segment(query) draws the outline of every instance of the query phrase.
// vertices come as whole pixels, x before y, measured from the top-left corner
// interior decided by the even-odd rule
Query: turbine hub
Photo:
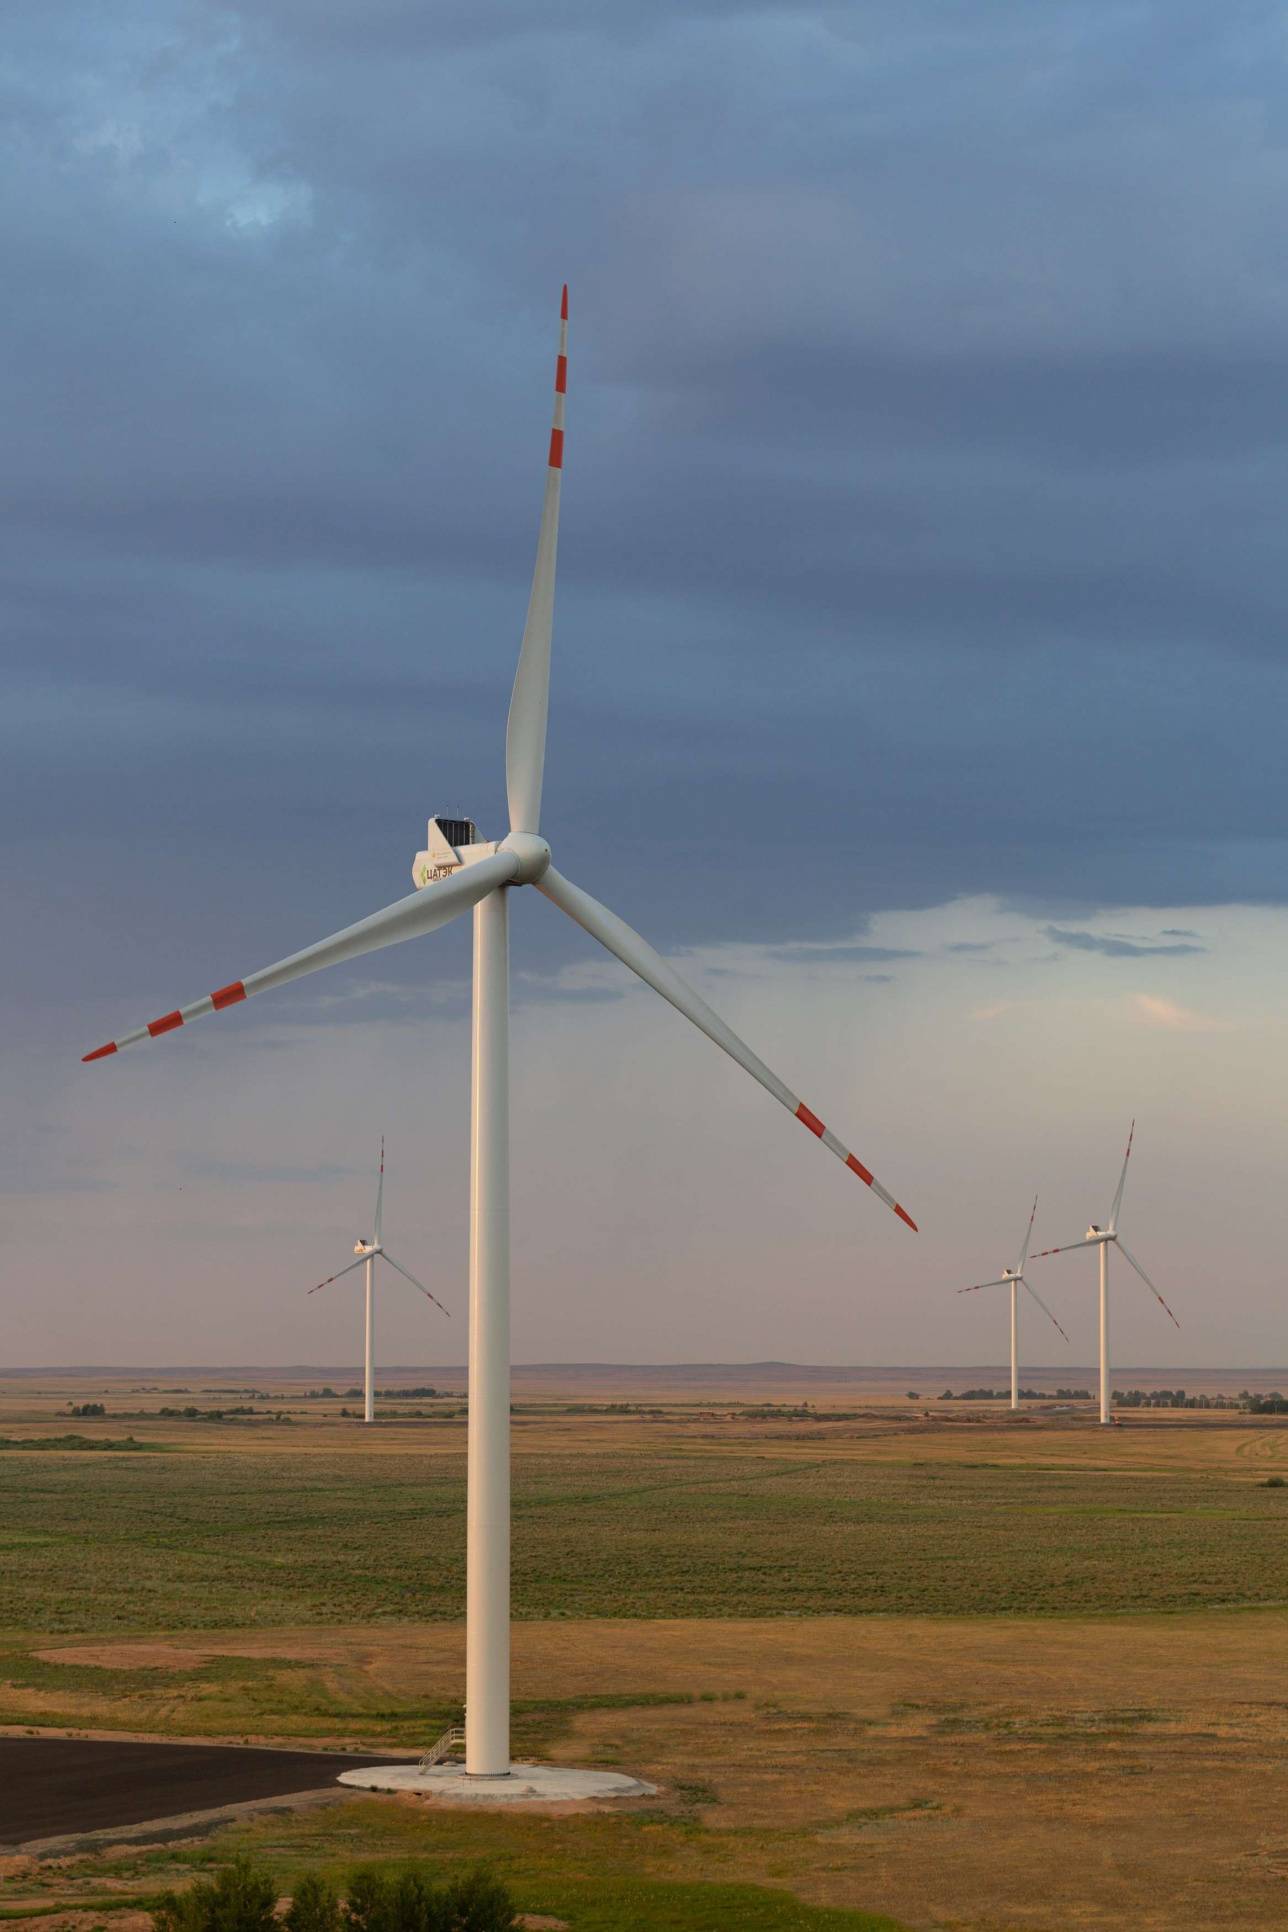
[[[548,843],[538,834],[519,832],[511,832],[502,842],[498,849],[512,854],[519,860],[520,869],[514,884],[534,884],[541,878],[551,863],[551,853]]]

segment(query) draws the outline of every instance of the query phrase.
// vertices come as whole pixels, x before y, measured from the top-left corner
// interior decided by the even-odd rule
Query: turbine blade
[[[450,1311],[422,1284],[396,1261],[387,1251],[383,1251],[382,1258],[432,1302],[446,1315],[450,1317]]]
[[[1179,1329],[1180,1323],[1152,1281],[1121,1240],[1117,1237],[1116,1244],[1123,1256],[1150,1290],[1173,1322]]]
[[[980,1284],[974,1284],[956,1291],[960,1293],[978,1292],[978,1291],[996,1286],[1008,1285],[1012,1277],[1004,1277]]]
[[[507,723],[506,770],[510,827],[513,832],[539,832],[547,727],[550,666],[564,436],[567,369],[568,293],[566,284],[562,291],[559,348],[556,366],[553,420],[535,566],[528,609]]]
[[[312,1294],[340,1279],[364,1264],[369,1257],[363,1254],[332,1276],[310,1288],[307,1293]]]
[[[384,1138],[382,1134],[380,1145],[379,1175],[375,1213],[373,1239],[376,1246],[381,1244],[384,1173]]]
[[[1015,1272],[1016,1276],[1022,1277],[1027,1262],[1036,1212],[1038,1197],[1036,1192],[1029,1222],[1020,1256]]]
[[[1070,1339],[1062,1326],[1047,1305],[1027,1281],[1021,1275],[1020,1280],[1027,1291],[1037,1304],[1048,1317],[1068,1343]]]
[[[638,933],[551,867],[535,882],[541,892],[701,1030],[806,1126],[854,1173],[868,1185],[914,1232],[917,1224],[872,1174],[826,1127]]]
[[[1083,1239],[1071,1243],[1038,1252],[1030,1258],[1042,1258],[1083,1247],[1098,1245],[1098,1241]]]
[[[1118,1185],[1111,1209],[1107,1231],[1112,1232],[1116,1229],[1118,1215],[1121,1206],[1134,1134],[1134,1118],[1131,1123],[1126,1151]]]
[[[516,875],[520,863],[509,853],[497,852],[444,878],[304,950],[130,1032],[83,1056],[84,1061],[98,1060],[144,1040],[158,1037],[208,1013],[221,1011],[257,993],[270,990],[318,970],[427,933],[449,922]]]

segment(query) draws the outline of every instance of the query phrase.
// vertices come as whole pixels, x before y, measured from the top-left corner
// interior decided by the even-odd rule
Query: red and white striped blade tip
[[[562,471],[565,437],[562,400],[567,394],[567,353],[568,287],[564,283],[561,298],[561,317],[560,346],[556,362],[555,391],[555,421],[552,428],[548,457],[548,467]]]
[[[187,1007],[173,1010],[134,1032],[82,1056],[84,1064],[113,1054],[148,1037],[155,1038],[182,1026],[189,1020],[211,1012],[221,1011],[246,999],[247,995],[245,984],[240,980],[231,983]]]
[[[821,1139],[838,1158],[886,1203],[899,1218],[914,1232],[919,1232],[917,1224],[907,1212],[875,1178],[873,1174],[852,1154],[848,1151],[803,1101],[796,1107],[796,1117],[814,1134]]]

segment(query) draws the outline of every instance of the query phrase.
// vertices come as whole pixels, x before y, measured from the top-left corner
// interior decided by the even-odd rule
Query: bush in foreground
[[[324,1879],[312,1874],[300,1880],[283,1921],[288,1932],[515,1932],[517,1917],[507,1889],[483,1870],[438,1886],[424,1869],[389,1870],[367,1866],[352,1873],[344,1898]],[[213,1880],[200,1880],[185,1894],[166,1893],[153,1914],[154,1932],[277,1932],[275,1884],[245,1856],[237,1858]]]
[[[310,1874],[305,1876],[298,1884],[284,1920],[289,1932],[340,1932],[342,1921],[339,1899],[333,1887],[319,1876]]]
[[[154,1932],[275,1932],[276,1887],[266,1873],[256,1869],[248,1858],[240,1855],[213,1880],[199,1880],[187,1893],[166,1893],[153,1915]]]
[[[358,1871],[351,1878],[343,1911],[344,1932],[512,1932],[518,1923],[509,1893],[500,1883],[481,1870],[437,1888],[423,1869],[392,1872],[370,1867]],[[329,1932],[329,1928],[318,1923],[297,1928],[292,1932]]]

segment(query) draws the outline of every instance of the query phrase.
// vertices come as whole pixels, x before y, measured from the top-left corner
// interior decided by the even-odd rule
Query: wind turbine
[[[1004,1269],[1003,1276],[993,1281],[975,1285],[956,1291],[960,1293],[978,1292],[983,1289],[1006,1285],[1010,1286],[1011,1393],[1010,1406],[1013,1411],[1019,1409],[1018,1350],[1018,1289],[1023,1286],[1068,1342],[1069,1338],[1051,1311],[1025,1278],[1024,1271],[1027,1262],[1037,1203],[1036,1194],[1032,1211],[1016,1267]]]
[[[1093,1223],[1080,1241],[1039,1252],[1034,1259],[1086,1247],[1099,1247],[1099,1395],[1100,1423],[1107,1426],[1112,1422],[1110,1381],[1109,1338],[1108,1252],[1111,1245],[1116,1245],[1124,1258],[1149,1289],[1169,1317],[1179,1329],[1180,1324],[1152,1281],[1128,1249],[1117,1231],[1117,1227],[1134,1135],[1133,1118],[1121,1173],[1106,1228]]]
[[[384,1140],[381,1136],[379,1171],[373,1234],[372,1238],[360,1237],[355,1244],[354,1253],[359,1258],[308,1291],[311,1296],[365,1264],[364,1387],[364,1422],[371,1423],[374,1418],[374,1272],[376,1257],[382,1258],[445,1314],[450,1313],[428,1289],[398,1263],[383,1245],[382,1231],[384,1169]]]
[[[414,893],[321,941],[109,1042],[84,1058],[98,1059],[331,965],[431,932],[472,908],[474,937],[473,963],[467,1561],[466,1772],[476,1778],[509,1776],[509,1400],[509,910],[513,887],[533,885],[725,1052],[786,1108],[914,1232],[917,1224],[871,1172],[636,931],[557,871],[540,830],[561,478],[564,454],[568,299],[563,288],[553,416],[534,574],[507,725],[506,776],[510,830],[499,842],[479,840],[472,820],[430,819],[428,845],[413,862]]]

